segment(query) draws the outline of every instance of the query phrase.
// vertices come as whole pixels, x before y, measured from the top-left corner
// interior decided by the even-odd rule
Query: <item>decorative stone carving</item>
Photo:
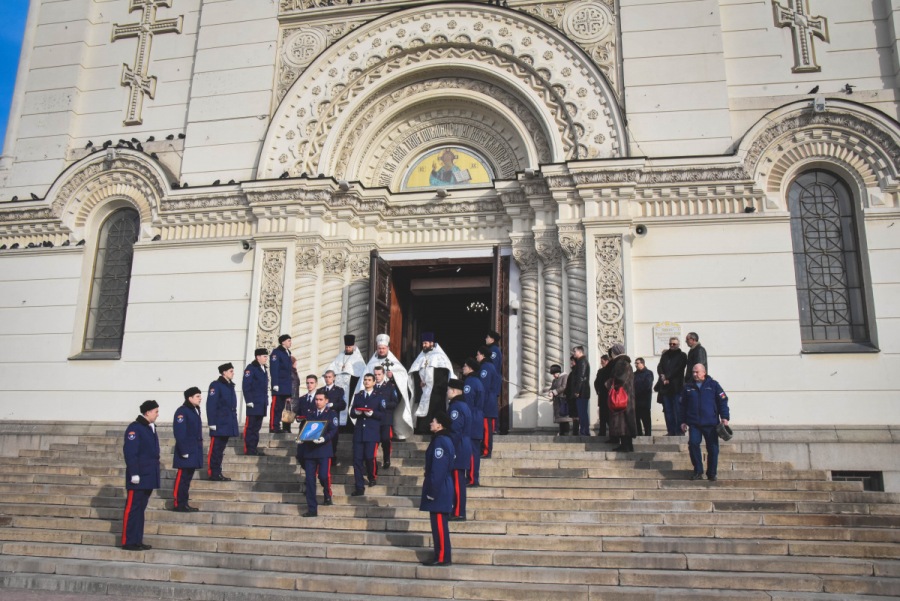
[[[326,249],[322,258],[325,276],[321,296],[319,300],[319,323],[318,366],[323,367],[332,359],[329,354],[340,346],[341,325],[343,312],[343,292],[345,272],[349,261],[349,253],[342,249]]]
[[[821,67],[816,64],[815,55],[814,38],[818,38],[827,43],[829,39],[827,21],[823,16],[809,16],[808,0],[787,0],[789,6],[785,7],[777,0],[772,0],[775,25],[782,28],[790,28],[794,55],[794,65],[791,72],[797,73],[821,71]]]
[[[587,326],[587,298],[585,248],[584,233],[580,224],[559,224],[559,242],[566,259],[566,269],[568,288],[569,341],[571,346],[581,345],[587,347],[588,343]]]
[[[256,342],[256,347],[274,348],[277,344],[277,340],[282,320],[282,309],[284,286],[285,267],[287,254],[286,249],[266,249],[263,254],[262,265],[262,277],[260,285],[259,315],[258,320]]]
[[[304,272],[315,272],[322,257],[320,249],[315,246],[303,246],[297,248],[296,255],[296,270],[298,275]]]
[[[282,99],[302,71],[333,42],[365,22],[357,20],[355,21],[341,21],[327,25],[286,28],[281,31],[277,81],[278,83],[275,100],[276,104]]]
[[[544,296],[543,310],[544,320],[544,328],[545,370],[541,373],[549,373],[550,366],[554,364],[564,365],[562,320],[563,316],[562,295],[562,251],[559,245],[557,231],[553,228],[542,231],[535,235],[535,249],[543,264]]]
[[[348,253],[343,250],[326,250],[322,257],[322,261],[325,271],[326,277],[335,277],[343,279],[345,271],[347,267],[349,259]]]
[[[595,237],[595,255],[597,270],[596,292],[597,312],[597,343],[602,350],[617,342],[625,343],[625,330],[624,268],[622,248],[622,235],[600,235]]]
[[[352,253],[349,263],[351,283],[348,292],[347,333],[356,335],[356,345],[363,351],[368,349],[369,290],[370,286],[369,278],[370,274],[370,252]]]
[[[520,269],[520,281],[522,293],[521,305],[522,359],[522,369],[521,392],[537,392],[539,384],[538,369],[538,321],[537,317],[538,295],[537,268],[538,255],[534,247],[534,236],[530,234],[511,234],[513,257]]]
[[[124,63],[121,78],[121,85],[130,88],[129,100],[126,111],[125,126],[138,125],[142,124],[142,108],[144,96],[155,97],[157,78],[148,74],[153,36],[169,33],[181,33],[183,22],[183,15],[172,19],[156,20],[157,7],[171,7],[173,0],[130,0],[129,11],[142,10],[141,22],[124,25],[113,24],[112,42],[122,39],[135,37],[138,38],[134,69]]]

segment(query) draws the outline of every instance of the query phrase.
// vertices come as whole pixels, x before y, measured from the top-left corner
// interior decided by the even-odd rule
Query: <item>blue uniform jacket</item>
[[[426,452],[425,473],[420,505],[420,510],[424,511],[442,513],[449,513],[452,508],[454,493],[451,474],[452,466],[455,456],[455,450],[449,433],[441,431],[434,436]]]
[[[273,394],[284,396],[291,396],[292,392],[292,367],[291,356],[288,350],[281,346],[277,346],[270,355],[269,366]],[[275,389],[276,385],[278,388],[277,392]]]
[[[728,397],[718,382],[707,376],[698,389],[697,382],[691,382],[685,385],[683,389],[680,402],[679,423],[685,423],[691,426],[706,426],[717,425],[721,419],[730,419],[728,403]]]
[[[329,391],[326,387],[322,387],[317,390],[317,393],[321,392],[325,394],[331,409],[338,413],[346,409],[346,402],[344,399],[344,389],[336,385],[333,385]],[[312,410],[315,411],[315,407],[313,404]]]
[[[255,360],[247,365],[244,371],[242,386],[244,401],[247,405],[246,410],[246,415],[261,416],[267,415],[268,403],[269,398],[268,391],[268,376],[264,368]]]
[[[350,406],[351,416],[356,419],[354,430],[354,442],[380,442],[381,438],[380,429],[381,422],[384,412],[381,403],[381,396],[373,390],[369,398],[365,398],[366,390],[362,390],[354,396]],[[364,413],[356,416],[352,413],[355,408],[369,408],[374,410],[371,415]]]
[[[472,422],[470,428],[470,438],[474,440],[483,440],[484,404],[485,392],[481,381],[477,374],[474,372],[467,376],[464,383],[463,394],[465,402],[469,407],[471,412]]]
[[[334,456],[332,441],[338,430],[338,414],[331,409],[325,408],[320,415],[317,415],[317,410],[313,409],[307,416],[307,421],[322,421],[326,422],[326,428],[323,434],[324,442],[319,444],[309,441],[303,442],[303,457],[306,459],[311,459],[330,458]]]
[[[496,344],[489,346],[489,358],[496,370],[498,374],[502,374],[502,367],[503,355],[500,347]]]
[[[480,366],[479,376],[485,389],[484,414],[484,418],[499,418],[499,404],[498,397],[500,393],[501,385],[501,378],[496,369],[489,359],[485,359]]]
[[[152,490],[160,487],[160,448],[158,436],[144,417],[140,416],[127,427],[124,436],[123,453],[126,465],[126,472],[125,477],[127,490]],[[141,481],[137,484],[131,484],[131,478],[135,475],[139,476]]]
[[[394,382],[386,378],[381,385],[375,384],[374,391],[379,395],[383,413],[381,421],[381,426],[392,426],[394,419],[394,412],[399,403],[399,397]]]
[[[302,391],[294,396],[292,399],[292,409],[296,414],[298,418],[307,419],[307,415],[311,412],[315,412],[316,408],[315,402],[314,400],[316,392],[310,393],[307,391]]]
[[[470,468],[472,449],[470,434],[473,421],[469,407],[462,397],[458,396],[453,398],[448,407],[448,412],[452,421],[450,434],[456,453],[456,458],[452,465],[452,469],[465,470]]]
[[[221,377],[210,384],[206,403],[207,423],[210,428],[210,436],[239,436],[239,430],[237,416],[237,400],[235,390],[235,384]],[[213,430],[212,426],[217,426]]]
[[[199,409],[187,402],[178,408],[174,414],[173,427],[175,442],[174,451],[173,468],[200,469],[203,464],[203,448],[202,421]],[[182,455],[188,455],[187,459]]]

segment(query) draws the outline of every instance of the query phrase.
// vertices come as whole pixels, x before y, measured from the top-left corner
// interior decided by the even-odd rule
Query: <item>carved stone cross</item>
[[[154,98],[157,78],[148,74],[152,41],[154,35],[169,33],[182,33],[183,15],[173,19],[156,20],[157,7],[171,7],[173,0],[130,0],[129,13],[138,10],[143,10],[140,22],[123,25],[113,24],[112,41],[134,37],[138,38],[134,69],[124,63],[120,85],[131,88],[124,126],[137,125],[142,123],[142,108],[144,95]]]
[[[817,65],[815,59],[814,36],[825,42],[829,42],[827,26],[827,21],[823,16],[809,16],[808,0],[787,0],[788,7],[783,6],[778,0],[772,0],[775,23],[778,27],[789,27],[791,31],[795,63],[791,71],[795,73],[820,71],[821,67]]]

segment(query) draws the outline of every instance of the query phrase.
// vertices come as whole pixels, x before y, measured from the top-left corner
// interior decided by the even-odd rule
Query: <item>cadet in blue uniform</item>
[[[463,397],[471,412],[472,418],[470,429],[470,438],[472,451],[468,473],[468,486],[476,487],[480,486],[480,466],[482,442],[484,434],[483,424],[484,420],[483,412],[484,406],[485,391],[479,376],[480,364],[472,357],[466,359],[462,370],[465,377],[463,392]]]
[[[307,422],[325,422],[325,430],[320,437],[312,441],[303,442],[304,449],[303,453],[306,473],[305,492],[308,510],[302,517],[317,517],[316,480],[317,476],[323,488],[323,505],[332,505],[331,463],[334,455],[331,441],[338,431],[338,414],[328,406],[328,400],[326,394],[320,389],[315,393],[314,402],[314,408],[307,413]]]
[[[452,465],[452,478],[454,494],[453,508],[450,517],[450,521],[466,521],[466,486],[467,482],[466,473],[471,464],[472,449],[470,435],[472,420],[472,414],[462,395],[465,387],[464,383],[457,379],[450,379],[448,386],[448,396],[450,400],[447,411],[451,419],[450,433],[456,453],[456,457]]]
[[[291,424],[282,424],[281,417],[286,402],[290,402],[293,387],[292,376],[292,365],[290,349],[292,344],[291,335],[283,334],[278,338],[279,346],[274,349],[270,356],[269,365],[273,397],[271,407],[269,428],[271,433],[291,432]]]
[[[490,359],[487,347],[481,346],[475,355],[480,364],[479,376],[485,389],[484,414],[484,430],[481,453],[483,458],[491,458],[493,445],[494,434],[497,428],[497,420],[499,416],[499,402],[498,398],[501,386],[501,378]]]
[[[246,410],[245,424],[243,433],[244,445],[244,454],[264,456],[265,452],[258,449],[259,435],[263,420],[267,413],[268,405],[268,392],[269,382],[267,366],[268,360],[268,349],[259,347],[255,352],[255,359],[245,367],[242,388]]]
[[[325,392],[327,400],[327,408],[331,409],[338,415],[346,409],[345,392],[342,387],[335,385],[335,372],[329,369],[324,374],[325,385],[317,390],[317,392]],[[339,429],[331,440],[333,451],[333,456],[337,457],[337,451],[339,435]]]
[[[188,505],[190,485],[196,469],[202,468],[203,454],[202,420],[199,407],[201,403],[201,390],[195,386],[184,391],[185,403],[176,410],[173,421],[173,432],[175,440],[173,466],[177,470],[173,492],[174,505],[173,510],[179,512],[191,512],[199,510]]]
[[[352,496],[359,496],[363,494],[365,486],[364,473],[368,476],[368,486],[376,486],[375,458],[380,437],[380,424],[383,414],[379,396],[374,391],[374,376],[370,373],[363,375],[363,383],[364,389],[355,395],[350,406],[350,414],[357,419],[354,427],[353,450],[354,480],[355,487]]]
[[[394,382],[386,378],[384,367],[376,366],[372,369],[375,377],[375,385],[374,389],[381,399],[383,414],[380,429],[380,439],[382,448],[383,468],[391,468],[391,459],[393,428],[393,414],[399,403],[399,398]]]
[[[239,429],[237,419],[237,400],[233,381],[234,371],[234,366],[230,362],[219,366],[220,378],[210,383],[206,406],[207,420],[211,441],[208,456],[208,475],[210,480],[217,481],[230,481],[231,479],[222,475],[222,465],[224,452],[230,437],[239,435]]]
[[[498,374],[502,374],[502,370],[503,356],[502,351],[499,346],[499,342],[501,338],[500,334],[494,330],[487,333],[485,340],[485,344],[488,349],[488,356],[495,367]]]
[[[124,436],[123,453],[126,465],[126,481],[127,499],[124,513],[121,544],[123,549],[131,551],[148,550],[152,546],[143,544],[144,522],[145,510],[153,490],[160,487],[160,447],[154,424],[159,414],[158,403],[149,399],[140,405],[140,415],[126,428]]]
[[[434,557],[422,563],[428,566],[447,566],[452,564],[452,551],[449,530],[448,518],[453,504],[452,466],[455,456],[455,450],[449,434],[451,419],[446,413],[440,412],[431,420],[430,427],[433,437],[425,455],[425,471],[420,506],[420,510],[430,512],[430,517],[434,548]]]
[[[302,394],[298,393],[293,397],[292,404],[292,409],[296,415],[295,421],[298,423],[298,426],[301,430],[309,413],[315,409],[315,403],[314,399],[318,383],[318,377],[314,374],[310,374],[306,376],[305,380],[307,391]],[[302,443],[298,441],[296,456],[297,461],[301,469],[305,469],[305,462],[304,455],[305,447]]]

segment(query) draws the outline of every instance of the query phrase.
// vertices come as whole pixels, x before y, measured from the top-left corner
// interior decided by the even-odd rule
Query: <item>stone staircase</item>
[[[428,514],[418,511],[426,439],[395,443],[392,468],[380,469],[379,485],[362,497],[349,497],[352,485],[349,435],[342,437],[340,463],[334,470],[334,507],[319,507],[319,517],[303,519],[302,473],[293,461],[294,445],[288,438],[262,435],[267,458],[235,455],[236,443],[225,454],[225,472],[233,482],[193,481],[190,501],[203,511],[191,514],[170,512],[174,471],[165,469],[163,484],[148,507],[145,542],[154,546],[150,551],[128,552],[118,549],[124,501],[121,426],[98,424],[43,437],[37,449],[19,451],[19,457],[0,457],[0,587],[120,596],[233,601],[290,599],[573,599],[646,601],[663,599],[840,601],[900,599],[900,494],[862,492],[858,483],[832,482],[824,471],[801,471],[723,443],[718,482],[691,482],[685,440],[660,437],[639,439],[634,454],[615,453],[599,439],[559,438],[543,435],[510,435],[497,438],[493,459],[482,462],[482,487],[469,490],[468,521],[451,523],[454,565],[448,568],[420,566],[432,553]],[[164,465],[171,465],[171,430],[160,428]]]

